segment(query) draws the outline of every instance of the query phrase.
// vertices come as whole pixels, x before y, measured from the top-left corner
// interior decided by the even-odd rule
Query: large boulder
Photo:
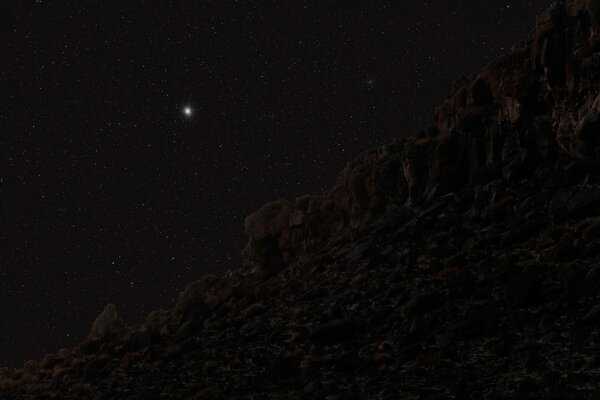
[[[124,328],[123,321],[118,316],[116,306],[110,302],[95,320],[89,333],[88,340],[104,339],[109,336],[123,332]]]

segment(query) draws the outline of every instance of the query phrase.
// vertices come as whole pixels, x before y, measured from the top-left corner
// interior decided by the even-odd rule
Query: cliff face
[[[245,267],[251,270],[275,271],[296,260],[304,258],[362,226],[377,214],[406,206],[416,209],[438,197],[493,178],[502,176],[515,182],[535,174],[537,170],[553,165],[560,158],[571,157],[591,165],[597,161],[600,142],[596,137],[600,126],[599,66],[600,58],[600,2],[591,0],[572,1],[556,3],[537,19],[535,28],[528,39],[512,48],[510,53],[485,67],[467,82],[454,90],[436,111],[435,124],[419,135],[362,154],[345,168],[335,185],[326,195],[302,197],[293,201],[279,200],[268,204],[246,219],[246,231],[250,239],[242,254]],[[411,213],[406,209],[401,209],[400,214]]]
[[[112,305],[98,318],[87,341],[72,349],[65,349],[13,371],[0,370],[0,399],[37,398],[83,399],[211,398],[442,399],[484,398],[531,393],[539,397],[597,398],[600,391],[597,349],[600,314],[600,140],[600,1],[577,0],[556,3],[539,18],[529,38],[458,86],[436,111],[435,124],[417,135],[365,152],[347,166],[329,193],[269,203],[245,220],[249,241],[242,254],[243,268],[221,276],[207,276],[186,286],[174,309],[154,311],[141,325],[123,328]]]

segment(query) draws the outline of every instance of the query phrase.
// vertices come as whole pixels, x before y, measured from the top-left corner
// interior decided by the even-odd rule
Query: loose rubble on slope
[[[600,0],[556,2],[538,21],[530,37],[454,91],[437,110],[435,124],[418,135],[362,154],[343,171],[329,193],[271,202],[245,220],[249,241],[242,254],[243,268],[220,276],[207,276],[186,286],[173,310],[157,310],[138,326],[123,327],[112,305],[97,320],[88,340],[73,349],[63,349],[15,370],[0,370],[0,399],[475,399],[534,393],[539,398],[600,398],[600,35]]]

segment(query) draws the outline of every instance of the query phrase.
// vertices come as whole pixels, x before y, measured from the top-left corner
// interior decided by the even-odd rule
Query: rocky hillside
[[[417,399],[544,398],[599,398],[600,390],[600,0],[572,0],[557,3],[537,19],[532,35],[465,82],[461,82],[436,111],[435,124],[415,136],[363,153],[346,167],[329,193],[269,203],[245,220],[249,241],[242,253],[243,268],[220,276],[207,276],[187,286],[173,309],[154,311],[138,326],[125,327],[110,304],[94,323],[89,338],[74,349],[63,349],[15,370],[0,370],[0,399]]]

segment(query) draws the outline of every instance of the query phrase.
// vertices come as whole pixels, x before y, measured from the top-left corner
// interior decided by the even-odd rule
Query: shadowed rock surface
[[[116,307],[114,304],[108,304],[100,315],[96,319],[93,324],[90,332],[88,336],[88,340],[99,339],[103,339],[112,334],[119,334],[124,329],[122,320],[118,318]]]
[[[539,398],[598,398],[600,394],[600,329],[600,0],[558,2],[538,18],[531,35],[452,92],[436,112],[435,125],[412,137],[366,152],[347,166],[329,193],[269,203],[245,220],[249,241],[242,253],[243,268],[220,276],[207,276],[187,286],[173,310],[157,310],[138,326],[121,328],[114,309],[106,311],[88,340],[73,349],[63,349],[15,370],[0,370],[0,399],[474,399],[535,394]]]

